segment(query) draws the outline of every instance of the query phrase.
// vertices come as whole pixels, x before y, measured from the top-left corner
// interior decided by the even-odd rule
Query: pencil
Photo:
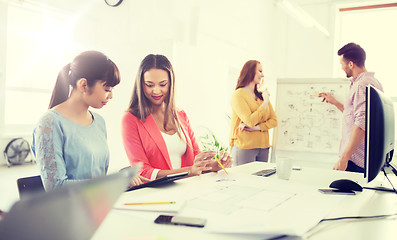
[[[215,159],[225,172],[228,174],[228,173],[220,161],[217,157],[218,156],[214,156]]]
[[[319,94],[312,94],[311,96],[315,97],[319,97],[321,95]]]
[[[146,205],[161,204],[174,204],[177,202],[141,202],[139,203],[124,203],[124,205]]]

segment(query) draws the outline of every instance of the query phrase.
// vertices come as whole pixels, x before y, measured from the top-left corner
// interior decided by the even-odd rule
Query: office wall
[[[339,30],[336,24],[336,16],[339,6],[361,6],[375,4],[387,3],[392,2],[387,0],[294,0],[296,1],[289,0],[296,3],[328,31],[330,35],[326,36],[314,27],[307,28],[303,26],[297,20],[290,16],[287,19],[285,28],[286,34],[285,44],[283,46],[285,49],[285,54],[280,57],[278,66],[283,68],[283,71],[279,71],[281,77],[294,78],[311,77],[315,78],[322,77],[346,77],[340,67],[339,58],[336,51],[348,42],[339,42]],[[352,23],[351,27],[354,28],[354,25],[359,23]]]
[[[281,77],[314,78],[333,77],[334,55],[334,4],[325,1],[318,3],[312,1],[301,6],[302,8],[320,23],[323,27],[327,29],[331,36],[326,36],[314,27],[306,28],[293,18],[288,17],[286,29],[287,34],[285,46],[287,50],[283,58],[282,64],[284,65],[284,70]]]
[[[7,6],[6,3],[0,1],[0,53],[5,53],[6,51],[6,25],[4,24],[6,21],[7,16],[7,12],[6,10]],[[5,77],[4,73],[5,71],[5,61],[6,57],[5,54],[0,54],[0,113],[4,113],[4,101],[1,100],[4,99]],[[0,117],[0,133],[4,132],[4,117]],[[6,141],[1,138],[0,139],[0,148],[2,152],[4,148],[5,147]],[[4,163],[4,159],[3,154],[0,154],[0,163]]]
[[[272,2],[255,0],[245,1],[180,1],[154,1],[147,3],[128,3],[125,7],[129,8],[130,16],[128,29],[129,33],[125,45],[129,56],[127,61],[120,61],[122,65],[123,82],[117,87],[113,101],[103,112],[108,123],[113,121],[111,133],[109,130],[109,142],[112,149],[112,155],[113,169],[127,163],[118,128],[122,112],[127,106],[130,97],[136,71],[141,60],[147,53],[159,53],[167,55],[173,64],[176,76],[176,100],[177,106],[185,110],[189,117],[195,131],[197,138],[206,134],[208,127],[226,145],[228,145],[229,130],[229,120],[227,115],[231,116],[230,98],[235,86],[237,78],[243,64],[249,59],[257,59],[264,64],[265,76],[270,88],[274,89],[277,72],[275,63],[276,55],[274,48],[276,41],[275,35],[279,29],[285,27],[279,25],[282,15],[277,15],[278,11]],[[150,17],[144,9],[151,9]]]
[[[204,135],[207,127],[214,132],[224,144],[228,144],[230,107],[229,102],[241,67],[247,60],[256,59],[264,64],[265,78],[271,91],[275,93],[275,80],[280,68],[276,66],[279,50],[285,51],[277,38],[285,39],[285,28],[286,16],[280,9],[276,8],[273,1],[250,0],[246,1],[235,0],[229,1],[197,1],[171,0],[125,1],[119,7],[113,8],[106,6],[104,2],[99,0],[81,1],[51,1],[47,0],[37,1],[0,1],[2,12],[9,4],[32,4],[46,11],[62,11],[68,13],[76,13],[77,20],[75,24],[84,25],[86,31],[79,31],[81,45],[102,51],[108,55],[120,68],[122,79],[120,85],[115,88],[113,100],[104,108],[96,111],[103,115],[107,124],[109,145],[111,152],[111,161],[110,172],[129,164],[122,146],[120,124],[121,116],[127,108],[139,63],[148,53],[158,53],[166,55],[174,65],[176,76],[176,97],[177,105],[186,111],[198,137]],[[3,136],[0,146],[2,150],[9,139]],[[54,74],[54,82],[59,69],[51,69]],[[30,131],[23,135],[30,139]],[[77,50],[86,50],[77,47],[73,56],[77,54]],[[0,84],[4,84],[3,77]],[[8,137],[13,137],[11,133]]]
[[[113,100],[104,108],[96,111],[103,115],[107,123],[111,161],[110,171],[114,171],[128,164],[121,140],[120,119],[128,105],[135,77],[140,62],[148,53],[157,53],[166,55],[174,65],[176,76],[176,97],[177,105],[186,111],[198,137],[206,134],[206,127],[214,132],[224,144],[228,145],[229,129],[228,115],[232,114],[229,103],[241,67],[247,60],[256,59],[262,62],[267,85],[271,93],[271,101],[275,102],[276,78],[334,77],[335,52],[334,33],[334,6],[337,1],[298,0],[302,7],[330,32],[330,37],[325,36],[315,28],[306,28],[277,6],[274,1],[250,0],[220,0],[216,1],[206,0],[166,0],[124,1],[119,7],[113,8],[106,6],[104,2],[99,0],[82,1],[76,0],[64,1],[60,0],[22,1],[12,0],[0,2],[2,14],[10,1],[16,4],[34,3],[38,6],[47,6],[49,10],[63,11],[76,14],[77,24],[84,25],[86,31],[78,31],[83,47],[103,51],[119,66],[122,78],[120,85],[115,88]],[[3,149],[8,139],[2,138],[0,142],[0,148]],[[3,57],[0,57],[0,69],[4,69]],[[0,84],[4,85],[4,76],[0,76]],[[54,73],[54,80],[59,69],[51,69]],[[87,49],[79,48],[73,55]],[[30,138],[30,131],[24,135]],[[5,161],[1,155],[0,162]],[[3,35],[0,39],[4,43]],[[2,43],[1,50],[5,48]]]
[[[341,42],[339,35],[340,30],[336,25],[338,7],[342,6],[346,7],[352,4],[358,4],[355,6],[364,6],[366,5],[388,3],[392,1],[384,0],[371,0],[365,1],[351,0],[318,1],[314,0],[297,0],[296,2],[308,13],[312,16],[324,27],[330,32],[329,38],[314,28],[305,28],[297,21],[288,16],[285,30],[287,36],[285,42],[285,54],[279,58],[278,67],[283,66],[284,71],[278,71],[279,77],[294,78],[325,78],[329,77],[338,78],[344,78],[346,75],[341,69],[337,52],[342,46],[349,42]],[[350,24],[347,28],[355,28],[355,25],[360,23],[355,22]],[[377,72],[377,70],[368,65],[368,70]],[[355,41],[353,38],[347,41]],[[385,61],[389,63],[394,61]],[[335,161],[338,159],[335,155]]]

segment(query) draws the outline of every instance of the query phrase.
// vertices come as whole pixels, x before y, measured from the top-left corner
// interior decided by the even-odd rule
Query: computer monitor
[[[366,119],[365,152],[365,162],[364,177],[370,182],[386,167],[391,167],[394,173],[397,175],[396,169],[390,165],[393,156],[395,139],[395,119],[393,103],[391,99],[387,97],[384,93],[370,85],[366,87]]]

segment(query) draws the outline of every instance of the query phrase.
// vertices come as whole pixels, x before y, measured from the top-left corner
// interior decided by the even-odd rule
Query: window
[[[395,76],[395,56],[397,56],[397,31],[392,30],[394,25],[397,21],[397,4],[392,5],[384,5],[387,7],[379,8],[373,8],[369,6],[366,8],[355,10],[357,8],[350,8],[353,10],[339,11],[340,24],[339,27],[340,28],[339,35],[340,33],[339,47],[349,42],[355,42],[361,45],[365,50],[367,54],[366,67],[368,71],[374,71],[376,77],[382,84],[386,93],[393,98],[397,97],[397,90]]]
[[[4,123],[5,134],[26,134],[31,133],[33,128],[48,106],[54,84],[60,69],[69,62],[77,55],[84,46],[85,39],[91,39],[89,27],[90,21],[84,21],[84,23],[75,24],[79,19],[75,14],[66,12],[53,7],[35,4],[28,2],[21,4],[8,4],[7,8],[8,12],[6,20],[6,43],[5,90]],[[84,31],[84,35],[80,34]]]
[[[397,89],[395,69],[396,65],[395,56],[397,56],[397,32],[394,25],[397,21],[397,3],[385,3],[376,5],[362,6],[349,6],[349,8],[339,8],[337,30],[339,26],[339,37],[336,41],[338,48],[349,42],[355,42],[359,44],[363,47],[367,54],[366,67],[368,71],[375,71],[375,76],[382,84],[385,92],[394,102],[395,113],[397,118]],[[397,137],[397,127],[396,129],[396,139]]]

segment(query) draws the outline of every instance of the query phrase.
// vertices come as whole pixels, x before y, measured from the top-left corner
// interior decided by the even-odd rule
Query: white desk
[[[211,233],[207,232],[200,228],[154,224],[152,219],[142,212],[134,212],[134,216],[121,210],[112,210],[100,227],[92,239],[127,239],[131,240],[136,239],[215,239],[263,239],[263,237],[256,235],[244,235]],[[303,236],[304,239],[347,239],[351,240],[376,239],[396,239],[397,229],[397,217],[373,220],[342,220],[331,222],[322,222]],[[366,190],[354,196],[339,196],[342,198],[339,204],[324,217],[328,218],[348,216],[358,216],[388,214],[397,213],[397,195],[392,193],[378,192],[370,190]],[[304,168],[300,171],[294,170],[289,181],[292,183],[298,183],[316,188],[326,188],[334,179],[349,178],[357,181],[364,186],[365,184],[362,174],[310,168]],[[167,191],[174,188],[180,188],[204,179],[209,176],[203,175],[202,176],[190,178],[178,181],[175,185],[164,188],[158,189],[147,188],[134,191],[134,195],[138,197],[158,191]],[[252,173],[273,165],[269,163],[254,162],[252,163],[228,169],[231,174],[236,173]],[[278,178],[274,175],[269,178]]]

